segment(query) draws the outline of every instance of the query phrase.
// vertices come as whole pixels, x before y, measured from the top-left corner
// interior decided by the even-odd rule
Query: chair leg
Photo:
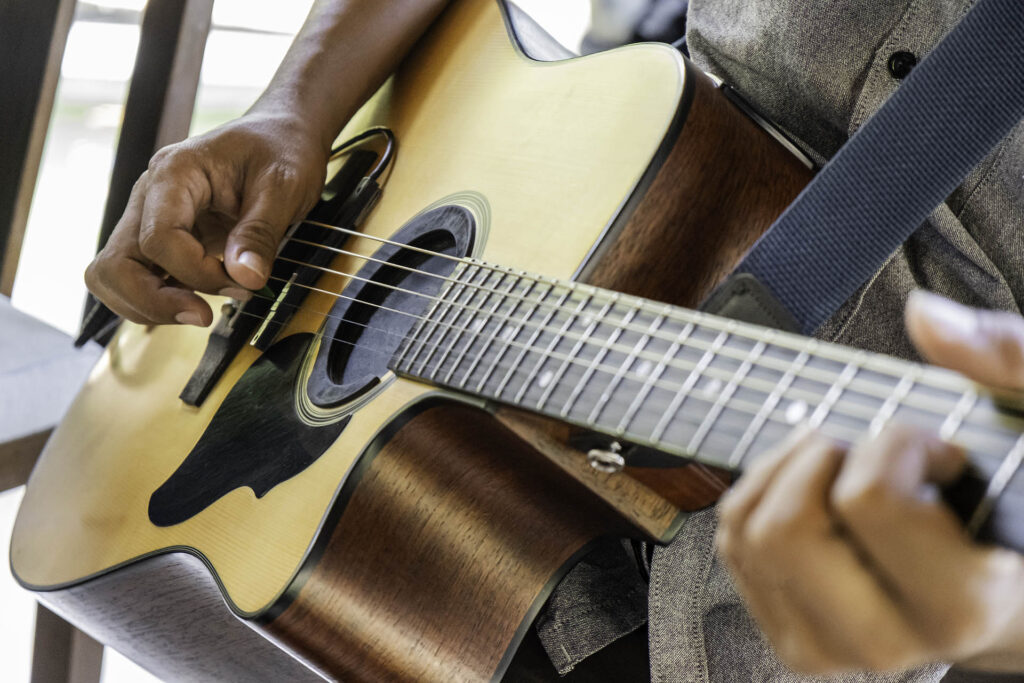
[[[37,606],[31,683],[99,683],[102,665],[103,645],[70,624],[40,604]]]
[[[0,442],[0,492],[24,485],[50,434],[53,429],[46,429],[39,432],[22,437],[12,441]]]

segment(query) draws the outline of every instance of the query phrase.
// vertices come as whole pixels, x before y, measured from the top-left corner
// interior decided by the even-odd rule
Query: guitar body
[[[496,410],[384,372],[354,399],[328,409],[306,405],[305,398],[359,380],[353,351],[343,372],[320,366],[333,362],[322,333],[339,304],[332,295],[353,284],[340,274],[326,274],[266,354],[245,346],[199,408],[184,405],[177,395],[204,352],[208,331],[183,326],[149,329],[125,323],[46,449],[29,483],[13,536],[10,562],[18,580],[68,619],[167,679],[298,680],[323,676],[345,680],[480,680],[500,677],[549,591],[593,539],[610,534],[669,541],[684,510],[709,505],[725,486],[724,477],[697,467],[600,475],[568,444],[569,428],[508,410]],[[810,172],[731,104],[712,83],[667,46],[648,44],[558,63],[535,63],[510,40],[505,7],[489,0],[456,1],[388,84],[352,121],[343,138],[377,124],[394,130],[399,150],[381,200],[362,227],[363,233],[387,239],[408,229],[426,239],[441,231],[463,255],[682,305],[698,303],[809,180]],[[341,254],[330,267],[340,273],[359,271],[360,261]],[[345,248],[370,254],[380,245],[354,238]]]

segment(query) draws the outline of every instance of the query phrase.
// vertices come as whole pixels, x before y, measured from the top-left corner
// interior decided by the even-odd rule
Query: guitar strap
[[[1019,0],[979,0],[947,37],[912,71],[903,84],[818,174],[746,256],[733,275],[711,295],[702,308],[707,311],[810,335],[833,314],[933,212],[1024,116],[1024,4]]]

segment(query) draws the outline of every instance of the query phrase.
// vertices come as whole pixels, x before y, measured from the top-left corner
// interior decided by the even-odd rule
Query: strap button
[[[596,470],[603,473],[616,473],[621,471],[625,465],[625,459],[620,453],[622,449],[621,445],[617,442],[612,442],[607,450],[601,449],[592,449],[587,454],[587,459],[591,467]]]

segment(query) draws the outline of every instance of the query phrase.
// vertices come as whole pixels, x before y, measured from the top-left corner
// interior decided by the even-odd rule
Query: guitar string
[[[685,324],[693,324],[756,342],[769,342],[777,346],[800,352],[809,352],[818,357],[846,364],[849,360],[843,356],[844,351],[833,351],[827,346],[823,349],[815,340],[797,335],[769,330],[757,330],[752,332],[744,325],[737,328],[734,321],[679,307],[675,307],[666,313],[666,317]],[[603,302],[616,293],[587,285],[518,271],[471,258],[454,256],[363,233],[358,231],[317,221],[303,220],[302,223],[340,232],[349,236],[367,239],[390,246],[394,246],[430,256],[435,256],[461,264],[506,275],[520,277],[534,282],[605,297]],[[949,383],[934,376],[919,377],[918,383],[949,391]],[[866,369],[897,379],[903,376],[876,363]],[[635,326],[631,327],[620,318],[606,323],[627,330],[645,332],[644,328]],[[548,309],[557,308],[553,303],[526,299],[520,295],[512,294],[512,298],[520,298],[531,303],[538,303]],[[433,277],[438,277],[478,289],[489,289],[483,286],[425,273]],[[658,304],[638,297],[628,297],[641,306]],[[659,335],[656,330],[653,337],[672,342],[673,337]],[[805,374],[801,376],[831,384],[835,378],[818,380]],[[334,251],[333,247],[304,242],[309,245]],[[742,358],[744,354],[726,353],[729,357]],[[810,372],[826,373],[809,367]],[[572,309],[560,308],[559,312],[566,312]],[[357,254],[356,258],[368,258]],[[324,270],[319,266],[310,267]],[[953,391],[963,390],[959,387]]]
[[[866,431],[827,422],[821,425],[820,429],[829,436],[838,440],[852,443]],[[733,414],[726,412],[721,415],[717,424],[721,424],[722,418],[735,418],[735,413],[753,417],[761,407],[745,402],[731,404],[728,408]],[[783,408],[774,408],[767,418],[772,427],[781,427],[787,431],[796,425],[785,418]],[[356,348],[360,348],[368,353],[390,359],[394,354],[366,346],[360,347],[358,343],[334,338],[333,343],[339,343]],[[741,428],[717,429],[712,435],[729,437],[735,440],[743,437],[746,433],[747,423]],[[679,410],[674,417],[691,426],[698,426],[703,422],[703,418],[693,416],[688,412]],[[505,363],[500,359],[495,369],[519,372],[525,368],[514,362]],[[714,404],[715,399],[702,396],[695,392],[686,396],[703,404]],[[661,388],[671,392],[676,392],[683,386],[667,382],[658,382]],[[368,329],[387,333],[387,330],[352,321],[345,322]],[[596,366],[595,372],[605,375],[613,375],[614,371],[605,366]],[[627,429],[625,434],[649,441],[650,439],[637,432],[631,432]],[[241,315],[263,319],[259,314],[240,311]],[[300,314],[314,315],[316,311],[298,310]],[[431,344],[435,348],[440,348],[443,344]],[[496,401],[503,402],[499,397]]]
[[[508,315],[487,311],[481,308],[385,283],[378,282],[354,274],[312,264],[280,255],[278,259],[322,272],[350,278],[448,306],[447,311],[457,310],[456,320],[464,311],[482,314],[489,319],[497,317],[503,319],[505,323],[513,322],[546,332],[553,332],[555,328],[548,328],[531,320],[523,321]],[[855,379],[847,385],[847,389],[877,398],[889,398],[892,388],[863,378]],[[822,383],[827,386],[833,385],[838,375],[805,366],[795,374],[801,378]],[[509,300],[508,293],[501,293],[494,291],[493,287],[457,279],[438,276],[449,282],[472,288],[485,293],[484,302],[493,294]],[[901,400],[902,405],[941,415],[941,411],[934,410],[931,399],[909,395]],[[788,371],[790,364],[784,361],[778,361],[768,357],[761,357],[754,363],[757,367],[775,370],[782,372]],[[626,329],[666,341],[675,340],[671,335],[658,337],[650,330],[642,326],[631,326],[618,325],[614,322],[601,321],[602,323],[620,329]],[[743,361],[746,357],[747,350],[737,352],[723,346],[715,351],[717,355]],[[686,347],[706,352],[713,343],[688,339],[681,344]],[[635,355],[639,358],[655,361],[661,361],[660,354],[644,350]],[[295,286],[315,290],[332,296],[339,297],[337,293],[295,282]],[[686,370],[692,369],[681,360],[669,360],[668,366]],[[611,351],[630,352],[631,348],[621,344],[614,343],[607,346]],[[387,265],[431,276],[435,275],[418,269],[382,262]],[[548,309],[573,315],[573,310],[563,306],[549,305]],[[570,330],[563,333],[563,338],[581,340],[580,334]],[[519,296],[518,299],[539,306],[543,304],[542,300]],[[753,383],[770,384],[765,381],[751,378],[744,386],[752,388]],[[510,273],[503,271],[495,271],[501,273],[501,279],[509,275],[519,277],[519,273]],[[854,352],[854,357],[863,356],[862,352]],[[462,328],[459,332],[472,332],[467,328]],[[769,342],[776,335],[766,335]],[[866,390],[865,385],[872,387],[873,391]],[[285,281],[284,278],[275,277],[276,280]],[[732,332],[728,325],[724,331]],[[419,320],[429,320],[425,315]],[[858,363],[858,370],[863,367]],[[500,284],[500,279],[495,285]]]
[[[447,283],[490,293],[496,293],[493,287],[438,274],[335,247],[293,237],[290,241],[412,273],[423,275]],[[857,376],[847,388],[872,397],[885,399],[890,396],[892,387]],[[330,273],[403,291],[421,297],[429,296],[418,292],[405,290],[352,274],[281,256],[282,260]],[[804,365],[794,376],[831,386],[840,374]],[[534,304],[539,308],[543,307],[560,311],[570,310],[565,307],[558,307],[552,302],[548,302],[511,291],[506,291],[499,294],[503,299]],[[620,329],[639,332],[651,338],[666,341],[674,340],[672,336],[659,334],[661,330],[651,330],[640,325],[631,324],[619,325],[614,321],[605,323]],[[763,357],[758,359],[757,366],[785,372],[789,366],[786,361]],[[746,351],[735,351],[729,347],[721,347],[716,353],[722,356],[742,361],[746,356]],[[685,346],[703,351],[710,349],[713,343],[690,338],[682,342]],[[530,277],[524,273],[497,271],[505,275],[521,278]],[[931,407],[912,400],[903,404],[912,407]],[[538,323],[531,320],[523,323],[536,328]],[[439,301],[439,297],[433,297],[433,301]],[[459,305],[464,311],[467,306]],[[479,309],[468,309],[483,312]]]
[[[527,352],[555,359],[576,367],[591,367],[588,362],[556,351],[550,352],[513,340],[499,340],[506,348],[517,347]],[[660,388],[674,395],[680,392],[684,385],[660,379],[650,383],[648,376],[639,374],[633,368],[635,360],[629,369],[622,373],[622,378],[642,383],[647,382],[654,388]],[[428,319],[408,312],[372,303],[353,297],[306,285],[299,286],[337,298],[343,298],[375,309],[384,310],[418,320]],[[408,337],[386,329],[352,321],[320,311],[307,311],[294,304],[282,304],[299,310],[304,313],[320,315],[390,335],[404,340]],[[795,400],[800,396],[812,407],[825,395],[794,389],[791,385],[786,391],[786,397]],[[762,405],[733,399],[727,409],[753,416],[761,410]],[[707,367],[701,371],[699,376],[715,379],[723,383],[732,381],[734,372]],[[870,415],[854,415],[843,409],[844,404],[840,403],[832,408],[831,413],[844,417],[868,422],[878,411],[871,411]],[[479,337],[486,326],[479,331],[438,320],[436,324],[458,333],[468,333],[473,337]],[[593,369],[603,375],[614,376],[621,372],[621,368],[598,363]],[[525,368],[514,361],[506,366],[500,362],[494,366],[518,373]],[[782,409],[774,409],[769,419],[780,425],[792,426],[788,419],[774,415]],[[446,344],[443,336],[439,343],[431,343],[426,340],[418,342],[423,348],[440,349]],[[684,398],[692,398],[703,403],[714,404],[714,400],[702,397],[696,392],[687,392]],[[863,432],[849,427],[850,435],[836,437],[852,442]],[[738,382],[736,388],[745,388],[768,396],[769,392],[755,388],[748,383]],[[930,410],[929,415],[940,419],[948,417],[948,413]],[[697,363],[687,363],[681,370],[691,373],[696,367]],[[446,358],[430,368],[435,372],[444,365]],[[252,317],[263,319],[259,314],[247,314]],[[273,300],[268,297],[257,295],[262,299]],[[358,343],[344,342],[356,347]],[[283,278],[272,278],[287,283]],[[775,384],[768,383],[774,391]],[[993,435],[983,431],[986,436]]]

